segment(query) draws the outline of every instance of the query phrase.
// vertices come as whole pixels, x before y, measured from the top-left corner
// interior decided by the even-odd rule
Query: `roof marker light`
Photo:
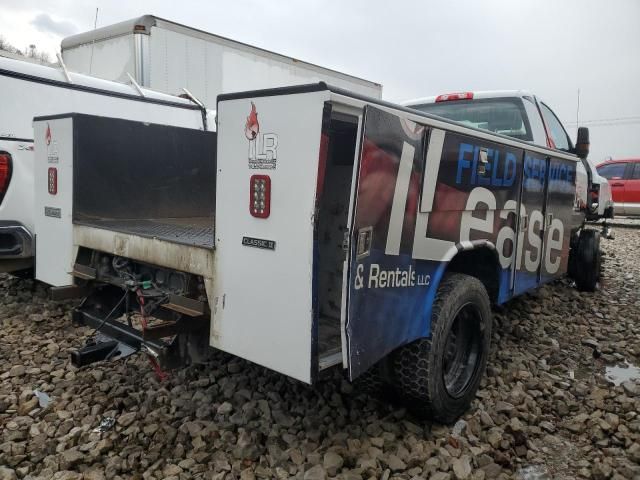
[[[473,99],[473,92],[460,92],[456,93],[453,93],[440,95],[436,98],[435,102],[453,101],[458,100],[469,100]]]

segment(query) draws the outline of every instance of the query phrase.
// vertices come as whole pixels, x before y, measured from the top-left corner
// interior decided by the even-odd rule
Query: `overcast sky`
[[[614,157],[640,156],[640,0],[544,0],[438,1],[332,0],[267,2],[254,0],[235,1],[109,0],[0,0],[0,34],[20,49],[32,44],[52,54],[59,50],[61,37],[93,28],[95,9],[99,6],[98,27],[146,14],[152,14],[204,30],[382,83],[384,99],[395,101],[455,91],[499,89],[526,89],[538,95],[552,107],[575,137],[577,92],[580,88],[580,121],[590,126],[592,159],[597,162],[610,155]]]

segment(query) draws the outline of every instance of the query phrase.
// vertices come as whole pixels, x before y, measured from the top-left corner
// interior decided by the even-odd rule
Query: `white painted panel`
[[[324,81],[334,86],[377,98],[381,98],[381,89],[377,86],[325,69],[300,62],[293,62],[287,57],[282,57],[266,52],[253,53],[244,46],[233,47],[229,42],[210,40],[160,27],[152,27],[150,38],[150,88],[170,94],[179,94],[185,86],[209,108],[215,109],[218,94],[313,83]]]
[[[205,105],[209,105],[211,109],[216,109],[215,104],[217,96],[222,92],[223,73],[221,68],[224,49],[222,46],[212,42],[206,42],[205,73],[205,93],[202,98],[203,102],[206,98]]]
[[[223,74],[223,93],[251,90],[263,88],[281,87],[319,82],[324,81],[333,86],[343,88],[361,94],[380,99],[380,90],[354,81],[349,81],[340,75],[334,74],[328,70],[320,71],[307,68],[303,64],[297,65],[292,65],[272,58],[259,56],[245,51],[226,48],[224,52],[222,68]]]
[[[186,50],[185,54],[186,60],[186,88],[198,98],[203,98],[206,94],[206,52],[207,54],[206,43],[204,40],[192,37],[186,37]]]
[[[127,72],[135,77],[136,71],[136,66],[134,44],[134,35],[130,34],[82,45],[69,50],[65,50],[63,58],[68,69],[73,72],[87,74],[108,80],[123,82],[128,82]]]
[[[311,382],[313,228],[323,105],[328,91],[307,94],[232,100],[219,103],[216,238],[213,315],[210,341],[211,345],[303,381]],[[245,134],[245,123],[250,112],[252,100],[256,106],[261,134],[277,134],[276,168],[269,170],[251,170],[248,161],[250,143]],[[252,217],[249,211],[249,184],[252,173],[270,175],[272,185],[271,216],[265,220]],[[275,250],[266,250],[242,245],[243,236],[275,241]]]
[[[34,133],[37,138],[44,138],[48,127],[51,133],[49,146],[45,141],[36,144],[35,157],[35,194],[37,209],[35,220],[35,227],[38,234],[36,240],[36,257],[38,261],[36,268],[36,278],[53,286],[73,285],[73,279],[70,273],[74,256],[72,214],[73,187],[73,127],[71,117],[53,120],[34,122]],[[55,168],[57,172],[57,194],[53,195],[48,192],[48,168]],[[60,213],[60,218],[45,215],[45,208],[54,210]]]
[[[150,42],[150,87],[155,90],[174,95],[181,95],[183,88],[187,88],[197,97],[201,99],[205,93],[204,88],[198,85],[203,85],[204,67],[197,64],[204,64],[204,41],[190,37],[174,31],[153,27]]]

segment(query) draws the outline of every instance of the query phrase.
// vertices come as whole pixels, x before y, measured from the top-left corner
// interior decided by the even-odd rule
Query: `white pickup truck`
[[[41,65],[0,57],[0,166],[0,272],[10,272],[17,274],[29,272],[33,266],[34,243],[34,146],[32,123],[35,116],[70,112],[101,114],[119,118],[160,123],[191,128],[204,128],[203,110],[189,100],[120,83],[104,80]],[[214,121],[212,117],[208,123],[213,127]]]
[[[451,93],[411,100],[402,104],[408,107],[459,122],[465,125],[490,131],[533,143],[540,146],[556,149],[572,153],[575,147],[562,124],[551,108],[533,94],[522,90],[495,90]],[[588,210],[588,219],[592,221],[602,219],[613,218],[614,213],[611,189],[606,178],[599,175],[594,165],[586,159],[581,160],[587,172],[590,184],[590,192]]]

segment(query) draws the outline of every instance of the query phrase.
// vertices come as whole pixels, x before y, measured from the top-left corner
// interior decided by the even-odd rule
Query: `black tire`
[[[376,364],[369,369],[354,380],[353,384],[355,391],[364,393],[371,396],[378,396],[383,393],[387,385],[382,374],[380,365]]]
[[[574,274],[574,278],[578,290],[583,291],[592,292],[596,290],[597,284],[600,278],[601,262],[600,239],[600,234],[597,230],[583,229],[580,234],[577,250],[575,253]]]
[[[461,274],[448,274],[443,278],[432,307],[431,338],[424,338],[402,347],[393,353],[394,384],[396,391],[414,414],[448,424],[453,422],[468,410],[478,388],[485,369],[490,347],[492,319],[490,300],[484,285],[476,278]]]

